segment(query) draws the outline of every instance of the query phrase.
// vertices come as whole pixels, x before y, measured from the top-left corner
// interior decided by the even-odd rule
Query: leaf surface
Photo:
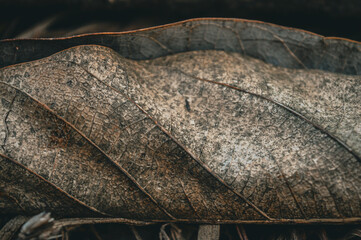
[[[149,59],[181,52],[197,50],[223,50],[229,52],[234,52],[260,59],[271,64],[288,68],[319,69],[346,74],[359,75],[361,71],[361,43],[354,41],[331,37],[325,37],[305,31],[252,20],[217,18],[201,18],[187,20],[176,23],[139,30],[119,33],[104,33],[88,34],[72,37],[48,39],[32,39],[4,40],[0,41],[0,67],[42,58],[73,46],[88,44],[95,44],[109,47],[124,57],[137,60]]]
[[[79,217],[87,217],[98,214],[113,217],[154,221],[235,222],[271,222],[275,223],[294,222],[357,222],[361,221],[360,130],[360,77],[314,70],[300,70],[277,67],[238,53],[204,50],[176,54],[152,60],[137,61],[125,58],[110,48],[90,45],[71,48],[41,60],[3,68],[0,72],[1,85],[0,132],[1,153],[4,164],[12,164],[29,173],[31,178],[42,179],[55,194],[63,196],[78,211],[73,214]],[[58,209],[56,201],[46,207],[20,202],[24,209],[54,210],[61,216],[67,215]],[[8,173],[7,178],[15,182],[16,176]],[[2,186],[9,180],[0,178]],[[4,192],[8,195],[12,192],[5,188]],[[19,196],[14,198],[17,202],[21,201]]]

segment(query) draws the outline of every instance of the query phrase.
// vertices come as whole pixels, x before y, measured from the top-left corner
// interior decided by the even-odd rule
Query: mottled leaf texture
[[[1,51],[5,51],[10,43],[29,47],[28,51],[47,55],[58,50],[55,46],[64,46],[75,40],[79,44],[88,43],[86,39],[105,39],[109,37],[121,46],[117,49],[96,45],[86,45],[70,48],[40,60],[6,67],[0,70],[0,213],[26,215],[50,210],[55,217],[105,218],[166,222],[177,221],[207,223],[361,223],[361,83],[361,76],[355,75],[359,70],[360,44],[342,40],[321,40],[334,41],[335,51],[325,48],[308,48],[309,41],[320,41],[321,37],[307,33],[258,23],[224,20],[197,20],[144,31],[112,35],[96,35],[57,40],[2,42]],[[346,56],[351,62],[341,57],[343,46],[352,46],[355,50]],[[267,62],[247,56],[253,50]],[[249,31],[247,40],[234,30]],[[232,48],[236,42],[246,54]],[[293,68],[309,66],[315,70]],[[18,62],[24,52],[14,57]],[[316,51],[324,53],[316,58]],[[259,41],[267,35],[269,40]],[[123,50],[129,52],[126,59]]]

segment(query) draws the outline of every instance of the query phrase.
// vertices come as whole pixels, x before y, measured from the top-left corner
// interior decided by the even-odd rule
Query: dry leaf
[[[34,58],[50,54],[68,45],[86,44],[88,39],[99,41],[108,38],[118,42],[110,48],[94,45],[73,47],[40,60],[7,67],[0,70],[1,123],[0,128],[0,212],[6,214],[34,214],[46,210],[58,217],[108,217],[164,222],[177,221],[207,223],[236,223],[247,222],[268,223],[361,222],[361,160],[361,94],[360,76],[352,75],[359,70],[360,44],[341,40],[323,39],[311,34],[258,23],[214,20],[202,20],[126,34],[86,36],[61,40],[42,40],[2,42],[1,52],[9,50],[8,46],[15,43],[23,47],[31,43],[34,48],[16,55],[14,62],[29,61],[30,53],[39,52]],[[353,45],[354,52],[346,57],[356,61],[339,64],[344,53],[340,49]],[[320,42],[329,41],[336,48],[318,48]],[[304,66],[349,74],[334,73],[318,70],[296,69]],[[244,26],[238,36],[230,26]],[[167,55],[153,60],[131,60],[122,56],[136,59],[145,59]],[[248,56],[253,54],[273,65]]]

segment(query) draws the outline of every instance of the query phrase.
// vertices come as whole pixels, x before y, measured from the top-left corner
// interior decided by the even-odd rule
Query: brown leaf
[[[0,41],[0,67],[23,62],[39,59],[73,46],[88,44],[95,44],[109,47],[124,57],[137,60],[149,59],[181,52],[196,50],[223,50],[229,52],[236,52],[257,58],[274,65],[290,68],[303,68],[318,69],[347,74],[361,74],[361,46],[359,42],[332,37],[325,37],[305,31],[257,21],[238,19],[204,18],[202,19],[193,19],[167,25],[139,30],[119,33],[104,33],[86,34],[73,37],[46,39],[4,40]]]
[[[111,217],[163,222],[186,221],[205,223],[241,223],[246,222],[269,223],[361,222],[360,196],[361,192],[361,142],[360,77],[316,70],[288,69],[271,65],[228,49],[232,52],[208,50],[207,43],[219,43],[214,39],[222,39],[222,49],[227,50],[233,40],[226,24],[260,24],[244,22],[216,20],[212,23],[202,20],[190,28],[191,22],[140,32],[117,35],[120,44],[135,49],[131,59],[142,53],[144,58],[167,55],[153,60],[132,60],[123,57],[110,48],[94,45],[73,47],[41,60],[7,67],[0,70],[1,125],[0,129],[1,163],[0,188],[3,196],[11,196],[4,205],[0,205],[1,212],[32,214],[46,210],[60,217]],[[246,43],[269,62],[276,55],[275,65],[298,67],[308,65],[281,39],[261,43],[253,38]],[[148,37],[156,31],[169,32],[161,40],[181,47],[183,37],[195,51],[173,54],[178,51],[161,52],[169,47]],[[32,41],[45,47],[42,53],[51,54],[46,48],[56,42],[77,40],[79,44],[87,42],[85,37],[64,40]],[[266,25],[291,39],[294,34],[312,38],[321,38],[307,33],[288,30]],[[191,38],[181,30],[183,25],[194,32],[203,30],[195,35],[202,38]],[[342,70],[349,74],[347,67],[334,65],[328,70],[336,72]],[[356,43],[336,40],[338,46],[353,45],[360,50]],[[332,57],[319,59],[321,66]],[[3,42],[0,49],[7,44],[17,42]],[[143,38],[136,34],[151,34]],[[255,31],[252,27],[241,31]]]

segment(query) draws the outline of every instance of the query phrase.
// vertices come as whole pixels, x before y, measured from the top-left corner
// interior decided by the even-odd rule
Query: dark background
[[[67,36],[90,32],[123,31],[164,24],[197,17],[220,17],[243,18],[264,21],[286,26],[300,28],[326,36],[336,36],[361,41],[361,2],[357,0],[316,0],[310,1],[292,0],[181,0],[64,0],[0,0],[0,39],[13,38],[48,37],[54,37]]]

